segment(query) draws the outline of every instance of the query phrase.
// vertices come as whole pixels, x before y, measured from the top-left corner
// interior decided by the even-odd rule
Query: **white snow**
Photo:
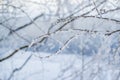
[[[120,68],[117,66],[109,64],[106,62],[98,60],[98,62],[96,56],[97,55],[89,56],[84,56],[84,63],[82,63],[82,56],[73,54],[62,54],[62,53],[58,55],[54,55],[49,58],[41,59],[35,56],[41,55],[42,56],[50,55],[50,53],[41,53],[43,52],[37,53],[20,51],[20,52],[16,54],[16,55],[9,59],[1,63],[0,64],[0,79],[3,80],[7,80],[11,73],[13,69],[18,68],[23,64],[30,54],[33,54],[32,58],[31,58],[21,70],[15,72],[11,79],[18,80],[80,80],[80,76],[83,75],[84,80],[91,80],[93,77],[93,80],[114,80],[118,75],[120,71]],[[84,68],[82,68],[82,64],[84,64]],[[119,78],[118,80],[120,80]]]

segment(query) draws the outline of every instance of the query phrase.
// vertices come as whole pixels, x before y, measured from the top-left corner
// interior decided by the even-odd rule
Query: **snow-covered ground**
[[[44,58],[42,59],[38,57],[41,56],[46,56],[51,54],[49,53],[42,53],[44,52],[35,53],[27,51],[28,52],[21,51],[20,52],[16,54],[16,55],[9,59],[1,63],[0,64],[0,80],[120,80],[120,69],[119,65],[115,64],[114,65],[109,63],[109,62],[106,58],[106,60],[103,59],[102,61],[103,56],[101,55],[102,56],[95,54],[97,55],[88,56],[84,56],[72,54],[62,54],[62,53],[58,55],[54,55],[48,58]],[[27,59],[28,57],[29,59],[26,64],[25,62]],[[32,54],[32,57],[29,56]]]

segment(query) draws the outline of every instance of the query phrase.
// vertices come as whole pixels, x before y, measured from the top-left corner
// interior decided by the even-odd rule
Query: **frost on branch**
[[[120,80],[120,22],[120,1],[118,0],[60,0],[1,0],[0,3],[0,72],[0,80],[58,80]]]

